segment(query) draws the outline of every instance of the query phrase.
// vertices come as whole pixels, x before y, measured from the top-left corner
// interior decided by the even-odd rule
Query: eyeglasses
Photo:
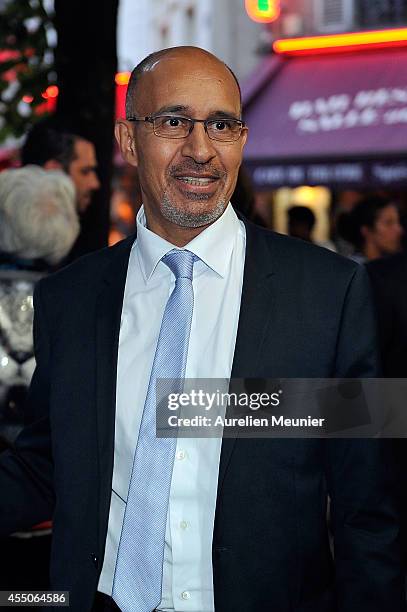
[[[160,116],[134,117],[129,117],[127,121],[135,121],[148,122],[152,124],[154,133],[157,136],[167,138],[179,139],[188,137],[194,129],[195,123],[203,123],[206,133],[210,139],[222,142],[234,142],[239,139],[242,131],[245,127],[245,123],[240,120],[229,118],[219,118],[203,120],[176,116],[158,115]]]

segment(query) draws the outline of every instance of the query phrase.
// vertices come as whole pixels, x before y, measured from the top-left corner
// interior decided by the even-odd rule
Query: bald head
[[[229,76],[234,80],[238,94],[241,108],[242,104],[241,99],[241,90],[237,78],[229,66],[207,51],[198,47],[188,46],[179,46],[160,50],[149,55],[140,62],[133,70],[129,81],[126,98],[126,117],[128,118],[140,113],[138,101],[140,93],[139,86],[144,76],[153,71],[165,60],[184,58],[193,62],[195,60],[202,68],[202,63],[214,66],[226,71]]]
[[[195,47],[179,47],[160,51],[151,55],[135,68],[130,81],[127,99],[127,119],[117,121],[116,136],[124,159],[137,169],[148,228],[173,244],[184,246],[196,235],[222,215],[233,192],[247,136],[247,128],[241,120],[240,91],[234,75],[225,64],[208,52]]]

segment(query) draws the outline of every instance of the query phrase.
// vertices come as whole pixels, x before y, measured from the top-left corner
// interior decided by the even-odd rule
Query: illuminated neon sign
[[[246,11],[249,17],[253,20],[260,23],[269,23],[275,21],[279,17],[280,13],[280,0],[245,0],[245,5]]]
[[[277,40],[273,43],[273,50],[277,53],[287,55],[300,55],[330,53],[346,52],[366,48],[381,48],[407,46],[407,28],[389,29],[390,30],[369,31],[340,34]]]

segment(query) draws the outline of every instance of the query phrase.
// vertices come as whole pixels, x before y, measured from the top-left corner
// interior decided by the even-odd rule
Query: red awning
[[[245,151],[245,165],[250,169],[257,188],[271,188],[283,185],[320,184],[358,187],[365,186],[379,186],[384,187],[407,186],[407,49],[392,49],[315,57],[282,58],[274,56],[267,58],[243,89],[244,117],[249,127],[249,137]]]

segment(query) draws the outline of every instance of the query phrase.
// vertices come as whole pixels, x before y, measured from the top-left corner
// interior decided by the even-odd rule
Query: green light
[[[246,11],[249,17],[254,21],[261,23],[270,23],[276,20],[280,15],[280,4],[279,0],[244,0]]]
[[[265,12],[269,10],[269,0],[258,0],[258,9]]]

